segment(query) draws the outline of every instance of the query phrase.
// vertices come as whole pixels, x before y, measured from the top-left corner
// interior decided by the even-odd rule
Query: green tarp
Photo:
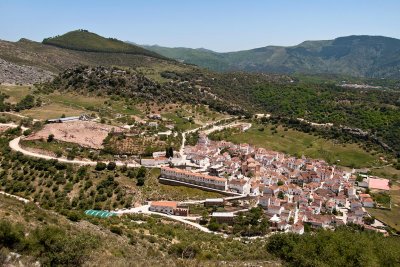
[[[116,216],[116,213],[106,211],[96,210],[88,210],[84,212],[86,213],[84,214],[91,216],[102,218],[107,218],[112,216]]]

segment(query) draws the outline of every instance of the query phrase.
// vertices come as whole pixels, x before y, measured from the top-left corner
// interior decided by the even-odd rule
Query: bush
[[[27,136],[31,134],[33,132],[29,129],[28,129],[24,131],[23,134],[25,136]]]
[[[4,247],[12,249],[14,249],[20,246],[24,238],[24,235],[22,229],[16,228],[18,227],[12,225],[10,222],[6,221],[0,221],[0,249]]]
[[[123,232],[121,228],[117,226],[111,226],[110,229],[111,232],[116,234],[121,235],[123,234]]]
[[[63,154],[62,150],[58,149],[55,151],[55,153],[57,158],[61,157]]]
[[[269,239],[266,247],[269,252],[279,257],[286,262],[288,266],[395,266],[400,260],[399,252],[400,248],[400,243],[397,238],[384,237],[383,235],[371,232],[364,232],[361,228],[353,227],[338,227],[335,231],[321,230],[311,234],[298,235],[294,234],[280,234],[272,235]]]
[[[72,221],[75,222],[77,222],[81,220],[83,216],[80,212],[76,211],[69,211],[67,214],[67,218]]]
[[[79,266],[83,264],[87,257],[91,249],[95,248],[99,244],[92,236],[80,234],[68,234],[63,230],[57,227],[47,227],[36,229],[29,238],[30,249],[34,255],[38,255],[43,266]]]
[[[116,163],[114,162],[109,162],[107,165],[107,169],[111,171],[111,170],[115,170],[116,166]]]
[[[95,170],[100,171],[102,171],[106,169],[107,167],[107,165],[106,164],[102,162],[98,162],[96,165]]]
[[[54,139],[54,135],[52,134],[50,134],[47,139],[47,142],[52,142]]]
[[[138,176],[136,185],[139,186],[143,186],[145,182],[145,178],[143,177],[139,177]]]

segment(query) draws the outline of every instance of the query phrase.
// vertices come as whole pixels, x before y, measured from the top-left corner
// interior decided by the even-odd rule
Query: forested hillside
[[[295,46],[288,47],[274,46],[268,46],[249,50],[225,53],[219,53],[204,49],[170,48],[155,46],[142,46],[148,49],[165,56],[211,69],[217,71],[233,71],[237,70],[253,72],[268,72],[292,74],[295,73],[318,74],[337,74],[364,77],[386,77],[399,78],[400,58],[400,40],[381,36],[349,36],[337,38],[333,40],[319,41],[307,41]]]
[[[194,79],[201,80],[200,85],[204,87],[210,87],[215,94],[222,96],[227,100],[246,108],[247,112],[258,113],[271,113],[272,115],[292,119],[302,118],[317,123],[332,123],[336,126],[345,126],[360,129],[367,132],[369,136],[375,137],[393,149],[396,153],[400,153],[400,91],[384,89],[364,89],[344,88],[331,81],[323,79],[319,80],[314,80],[303,77],[298,79],[285,76],[240,73],[210,74],[205,73],[187,74],[177,74],[180,80],[187,80]],[[335,134],[339,137],[340,133]]]
[[[51,45],[59,47],[64,48],[81,51],[94,52],[117,53],[131,54],[148,56],[158,58],[164,58],[156,53],[147,50],[135,45],[126,43],[121,41],[114,38],[105,38],[94,33],[89,32],[86,30],[75,30],[77,31],[72,31],[60,36],[51,37],[43,39],[43,44]]]
[[[218,111],[225,112],[232,114],[243,114],[246,109],[232,102],[227,101],[222,97],[217,97],[211,91],[199,86],[193,81],[172,80],[166,83],[160,83],[149,78],[138,70],[126,68],[110,67],[98,67],[80,66],[63,72],[51,82],[40,86],[42,92],[50,92],[56,90],[78,92],[84,94],[90,93],[94,95],[117,95],[127,99],[133,98],[137,103],[144,102],[154,102],[159,104],[172,103],[205,104]],[[162,72],[161,76],[165,78],[169,78],[168,72]]]

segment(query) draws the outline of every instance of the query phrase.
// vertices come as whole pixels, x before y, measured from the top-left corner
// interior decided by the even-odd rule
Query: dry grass
[[[63,114],[67,116],[78,116],[86,112],[82,109],[69,107],[62,104],[55,103],[51,103],[40,107],[33,108],[28,110],[24,110],[20,113],[23,115],[31,117],[35,119],[44,120],[58,118],[62,116]]]
[[[27,95],[31,93],[33,91],[30,86],[6,85],[0,85],[0,92],[1,92],[9,96],[11,96],[5,101],[12,104],[16,104],[17,103]]]

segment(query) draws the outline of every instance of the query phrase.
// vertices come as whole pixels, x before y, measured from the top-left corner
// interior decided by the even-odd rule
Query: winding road
[[[97,161],[72,159],[60,158],[26,150],[20,146],[20,142],[22,135],[10,141],[9,145],[12,150],[19,152],[27,156],[49,160],[57,160],[60,162],[82,165],[91,165],[93,166],[97,164]],[[186,140],[186,134],[192,133],[210,126],[218,123],[222,121],[227,120],[226,118],[210,123],[206,124],[202,126],[182,133],[182,144],[180,149],[180,153],[182,157],[182,162],[186,162],[186,154],[185,156],[184,151]],[[116,166],[122,166],[127,165],[127,167],[137,167],[142,166],[138,163],[130,163],[126,164],[126,162],[116,161]],[[234,125],[230,124],[228,125],[215,127],[211,129],[217,130],[225,127],[231,127]],[[12,127],[19,127],[15,124],[0,124],[5,126]],[[24,130],[29,129],[24,127],[22,129]],[[103,162],[107,164],[109,162],[105,161]],[[233,118],[228,118],[229,120]]]
[[[59,158],[38,153],[26,150],[20,146],[20,143],[21,137],[18,137],[10,141],[9,145],[12,150],[23,153],[24,155],[49,160],[57,160],[60,162],[75,164],[82,165],[96,165],[97,163],[96,161],[84,160],[80,160],[74,159],[70,160],[65,158]],[[123,162],[119,161],[116,161],[116,165],[119,166],[124,166],[125,164],[129,167],[137,167],[141,165],[137,163],[131,163],[127,164]],[[109,162],[105,162],[103,163],[107,163]]]
[[[55,160],[66,163],[82,165],[90,165],[94,166],[98,163],[96,161],[86,160],[59,158],[52,156],[42,154],[35,152],[29,151],[21,147],[20,144],[21,138],[24,136],[20,136],[10,141],[9,145],[12,150],[19,152],[27,156],[49,160]],[[115,211],[115,213],[120,214],[134,213],[151,214],[157,215],[169,218],[176,221],[180,222],[198,229],[204,232],[209,233],[214,233],[207,228],[195,222],[191,221],[184,217],[160,213],[149,211],[149,205],[145,205],[135,208],[131,208],[131,209]],[[238,123],[232,122],[228,124],[215,126],[215,124],[225,120],[231,119],[233,118],[224,119],[209,123],[194,129],[192,129],[182,133],[182,143],[179,151],[182,157],[182,162],[186,162],[186,154],[185,156],[184,151],[186,140],[186,135],[206,128],[210,126],[214,126],[213,127],[204,131],[207,135],[208,134],[214,131],[236,126]],[[126,165],[129,167],[137,167],[141,165],[137,163],[130,163]],[[120,161],[116,161],[116,166],[122,166],[126,164],[126,163]],[[19,125],[8,124],[4,126],[12,127],[16,127]],[[25,202],[30,200],[23,199],[18,197],[18,199]],[[0,192],[0,194],[9,195],[4,192]],[[200,203],[203,201],[199,201]],[[18,196],[11,196],[14,197]]]

